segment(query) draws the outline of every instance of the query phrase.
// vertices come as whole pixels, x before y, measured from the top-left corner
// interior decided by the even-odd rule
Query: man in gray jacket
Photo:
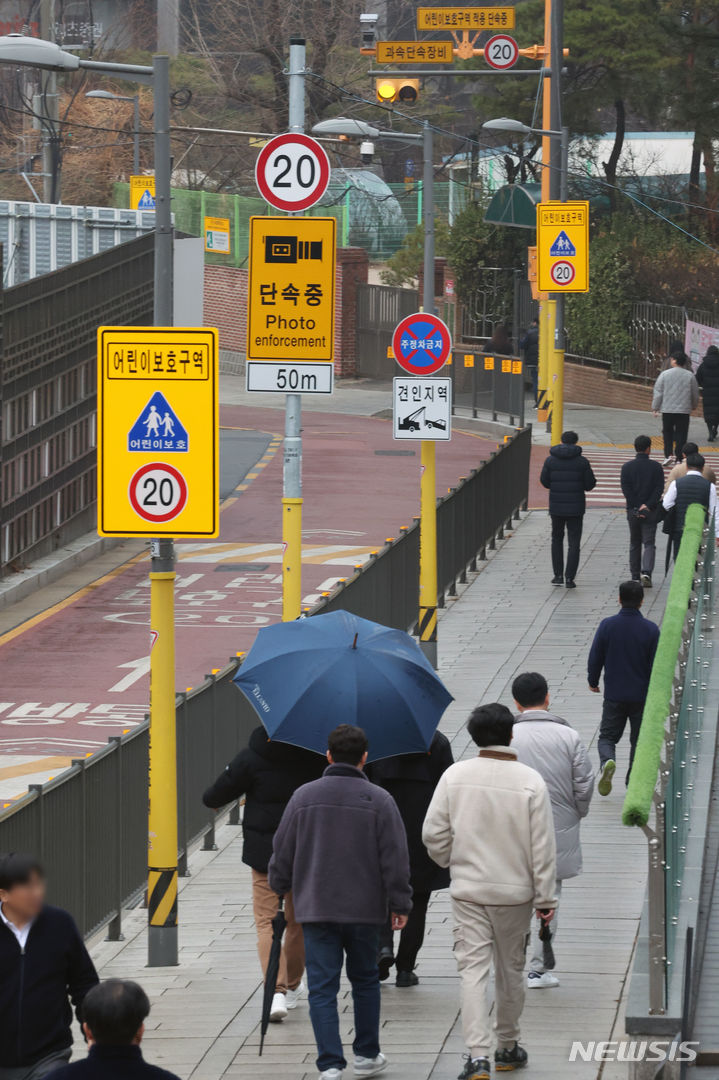
[[[292,891],[295,917],[303,928],[309,989],[310,1016],[318,1049],[317,1063],[321,1080],[339,1080],[346,1065],[340,1034],[337,998],[345,953],[354,1006],[354,1072],[357,1077],[374,1077],[388,1065],[379,1045],[380,985],[377,961],[379,934],[391,913],[393,930],[403,930],[412,907],[408,848],[404,826],[393,796],[368,780],[363,771],[369,745],[361,728],[344,724],[329,734],[327,758],[330,764],[321,778],[299,788],[288,803],[274,838],[273,853],[268,869],[269,884],[280,896]]]
[[[563,719],[549,711],[549,695],[547,681],[540,673],[528,672],[520,675],[513,681],[512,692],[517,712],[514,725],[512,743],[519,761],[540,773],[548,788],[554,822],[557,856],[556,898],[560,900],[563,880],[578,875],[583,867],[580,840],[580,821],[587,815],[594,788],[594,777],[587,751],[574,728]],[[559,986],[559,979],[544,967],[542,943],[535,932],[527,983],[528,989],[549,988]],[[556,915],[551,929],[555,938],[557,931]]]
[[[699,400],[699,389],[697,381],[689,366],[689,359],[684,352],[670,356],[670,367],[661,373],[655,382],[652,407],[655,416],[662,415],[662,422],[664,445],[664,466],[682,461],[683,449],[688,435],[690,414],[697,407]]]

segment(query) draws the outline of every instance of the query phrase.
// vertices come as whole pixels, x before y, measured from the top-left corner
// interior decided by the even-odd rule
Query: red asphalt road
[[[74,756],[91,751],[115,734],[141,722],[148,703],[148,645],[149,611],[148,560],[144,556],[0,638],[0,754]],[[247,487],[224,505],[219,541],[179,543],[176,600],[177,687],[195,686],[206,673],[223,665],[231,654],[249,649],[258,628],[281,618],[281,568],[278,549],[281,527],[282,447],[273,457],[248,475]],[[376,548],[419,512],[419,446],[414,457],[377,455],[376,450],[414,449],[407,443],[393,442],[390,422],[370,418],[307,412],[304,417],[304,487],[303,550],[310,561],[303,566],[303,596],[307,599],[338,578],[351,575],[358,549]],[[496,444],[457,430],[449,443],[437,443],[438,493],[442,493],[482,460]],[[283,416],[280,411],[239,406],[222,408],[222,426],[268,431],[280,438]]]

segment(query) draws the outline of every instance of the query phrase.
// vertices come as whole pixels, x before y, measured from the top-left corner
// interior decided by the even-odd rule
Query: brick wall
[[[337,252],[337,266],[335,316],[335,377],[357,377],[356,332],[357,302],[357,286],[368,282],[369,259],[366,251],[361,248],[339,248]]]
[[[219,328],[219,349],[244,354],[246,350],[248,275],[247,269],[214,265],[206,265],[204,279],[204,316],[206,325]]]
[[[566,362],[564,376],[564,398],[566,402],[647,411],[651,410],[652,387],[637,384],[628,380],[612,377],[607,369]]]
[[[248,269],[206,264],[204,283],[204,312],[206,325],[219,328],[219,350],[245,355],[246,349],[248,278]],[[357,285],[367,282],[369,262],[365,249],[342,248],[337,251],[335,310],[335,372],[338,377],[356,377],[356,329]]]

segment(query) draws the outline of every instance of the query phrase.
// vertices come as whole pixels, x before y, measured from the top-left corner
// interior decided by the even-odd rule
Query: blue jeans
[[[320,1072],[333,1068],[344,1069],[347,1064],[342,1048],[337,1000],[344,957],[346,953],[346,969],[352,988],[355,1036],[353,1047],[355,1056],[374,1058],[379,1054],[380,986],[377,962],[379,926],[322,922],[303,924],[309,994],[309,1011],[318,1051],[317,1066]]]

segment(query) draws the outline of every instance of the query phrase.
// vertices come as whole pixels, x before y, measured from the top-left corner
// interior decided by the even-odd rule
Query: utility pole
[[[44,77],[44,91],[39,94],[39,111],[42,135],[43,202],[51,204],[60,203],[60,179],[59,109],[56,72],[50,69]],[[41,0],[40,13],[40,25],[41,35],[45,40],[55,42],[55,9],[54,0]],[[41,74],[41,88],[43,87],[43,78]]]
[[[562,80],[564,0],[551,0],[551,35],[550,48],[551,84],[550,129],[560,134],[551,138],[550,198],[566,201],[568,192],[568,132],[562,122]],[[551,409],[551,440],[554,445],[560,442],[563,426],[563,391],[565,346],[564,323],[564,312],[565,300],[563,295],[558,295],[554,301],[554,334],[549,343],[550,368],[552,380],[550,385]]]
[[[436,444],[434,440],[422,440],[421,449],[419,622],[420,647],[433,667],[437,668],[437,538],[436,515]],[[425,119],[423,127],[423,219],[424,243],[422,311],[434,314],[434,277],[435,263],[433,134],[431,124]]]
[[[539,348],[537,421],[546,421],[548,417],[548,399],[550,384],[550,354],[548,346],[548,336],[551,310],[547,299],[541,299],[539,305]],[[551,22],[552,0],[545,0],[544,39],[545,56],[543,61],[545,69],[542,81],[542,128],[546,131],[550,130],[551,116],[551,63],[548,71],[546,70],[551,49]],[[551,148],[550,136],[543,135],[541,145],[541,201],[545,202],[550,200]]]
[[[175,966],[178,962],[177,869],[177,807],[174,601],[175,561],[174,540],[162,538],[151,541],[150,585],[151,589],[149,797],[148,854],[148,966]],[[154,282],[154,325],[168,327],[173,325],[173,233],[171,215],[171,166],[169,80],[169,58],[157,55],[153,59],[154,108],[154,146],[156,197]]]
[[[282,527],[283,551],[282,577],[283,593],[283,621],[292,621],[301,615],[302,503],[302,446],[301,427],[302,401],[301,394],[286,394],[283,470]],[[305,133],[305,82],[306,46],[304,37],[291,36],[289,49],[289,132]]]
[[[166,54],[171,57],[177,57],[179,49],[179,0],[158,0],[157,7],[157,49],[159,53]]]

